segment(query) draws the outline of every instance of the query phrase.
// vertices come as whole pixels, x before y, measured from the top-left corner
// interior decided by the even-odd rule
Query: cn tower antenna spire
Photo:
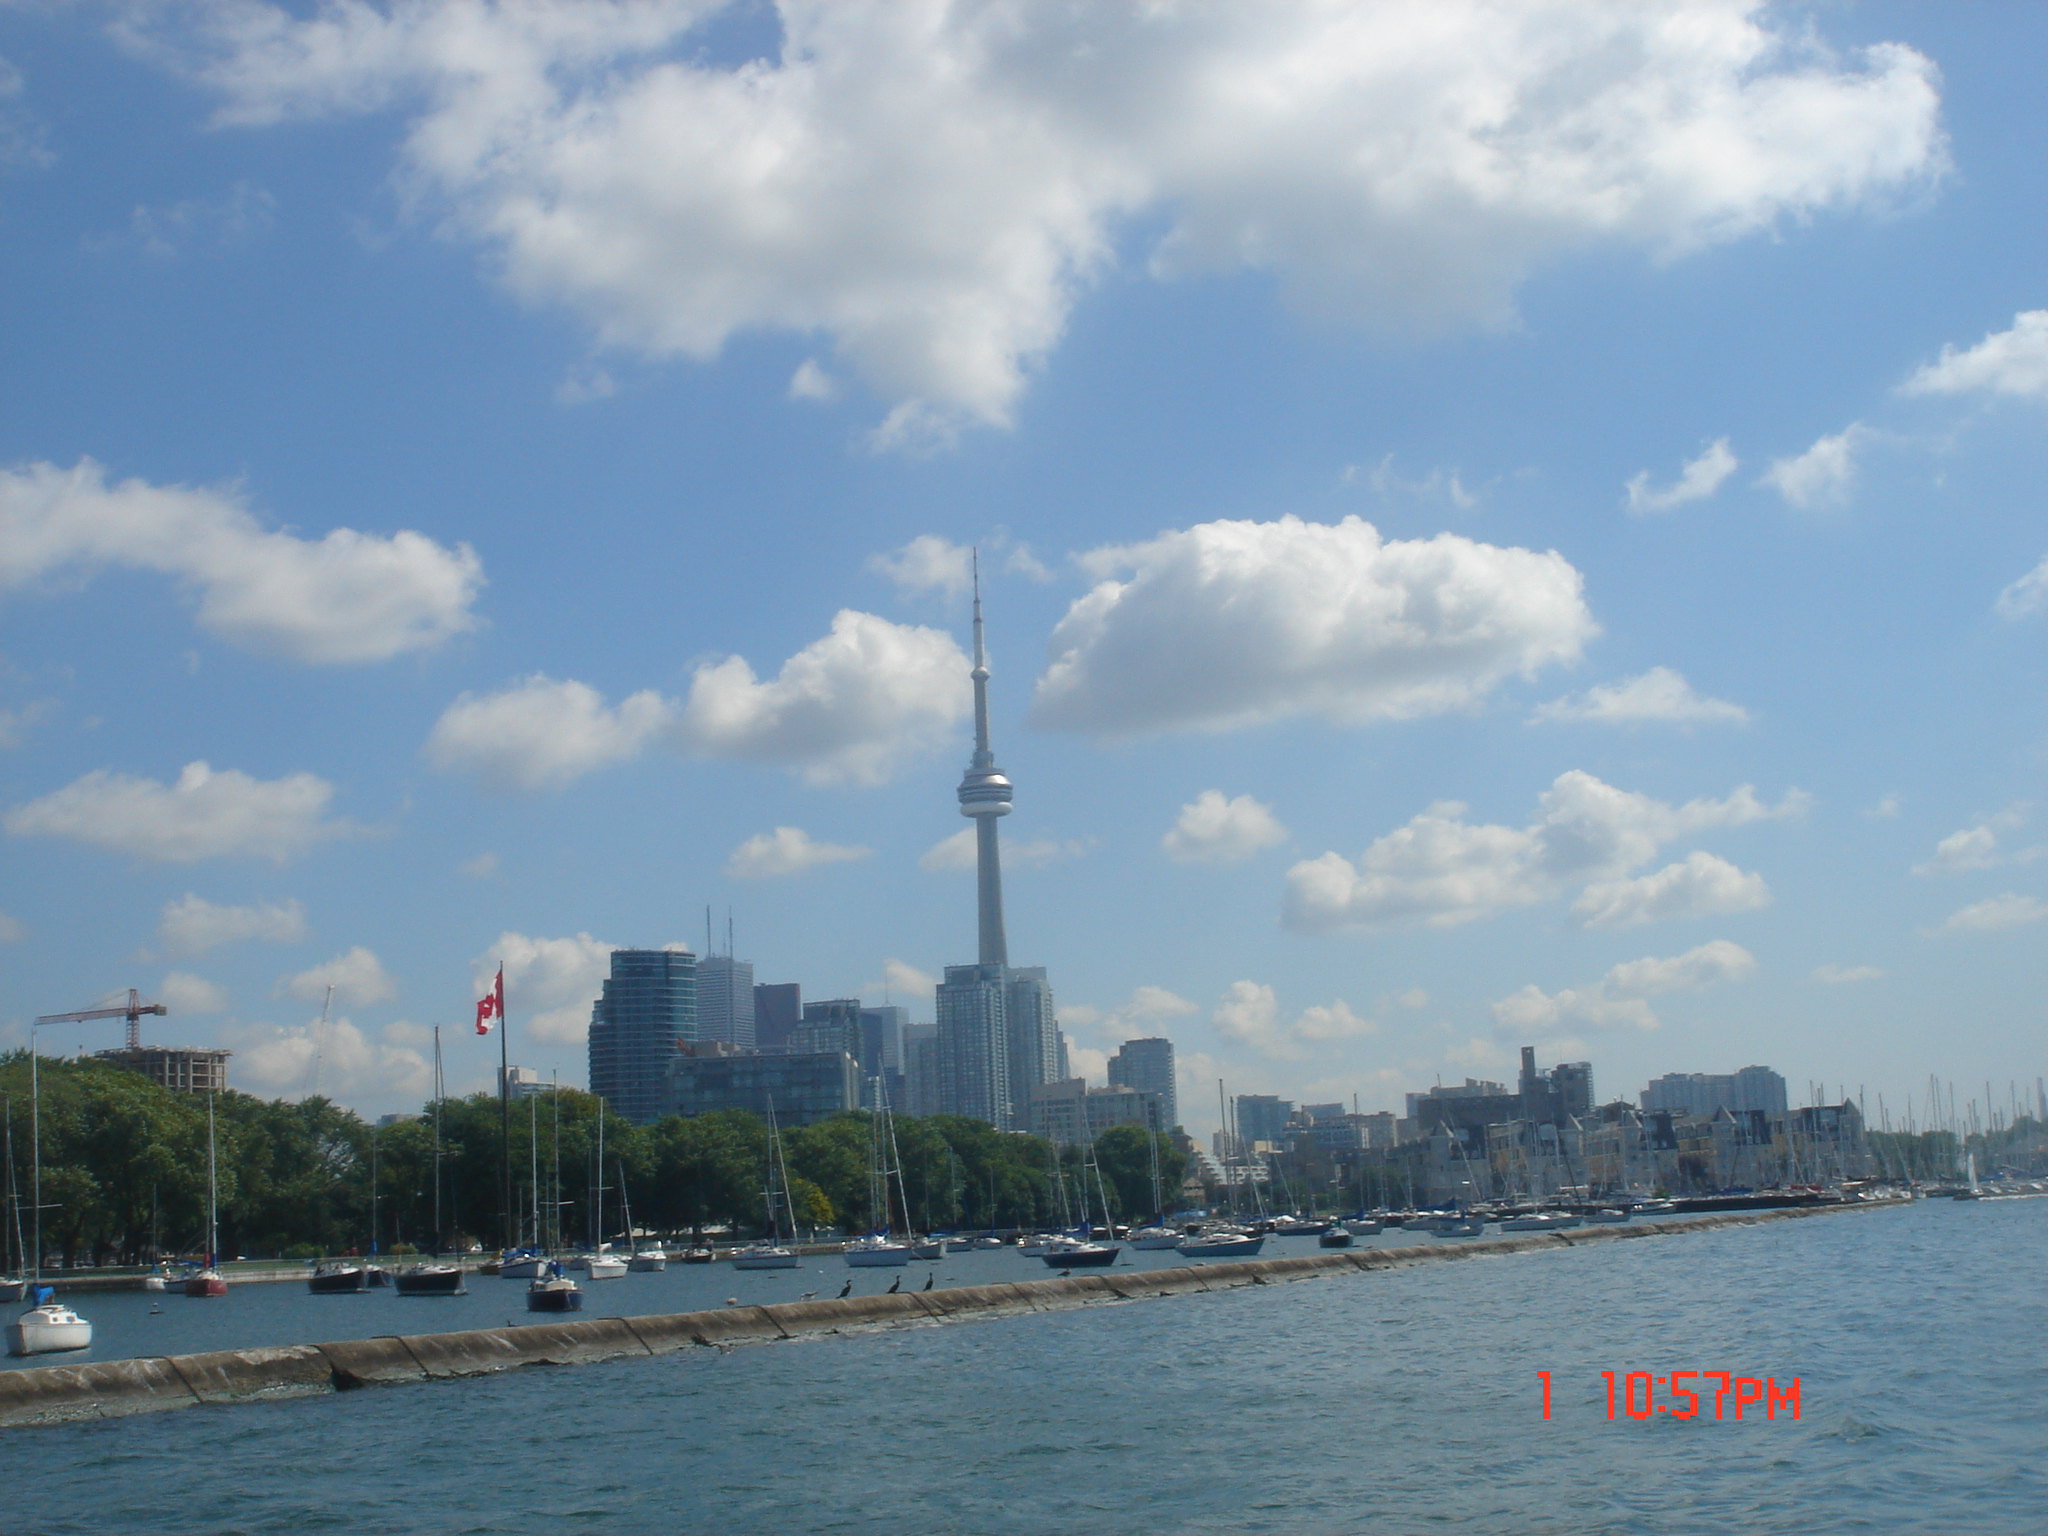
[[[989,674],[986,658],[982,609],[979,590],[977,549],[972,556],[973,608],[973,682],[975,715],[975,745],[973,758],[957,792],[961,813],[975,821],[977,849],[977,896],[980,966],[1007,967],[1007,945],[1003,914],[997,820],[1012,810],[1012,784],[996,765],[991,746],[987,687]]]

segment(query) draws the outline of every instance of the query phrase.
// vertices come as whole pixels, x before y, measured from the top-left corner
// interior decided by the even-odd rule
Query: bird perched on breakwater
[[[800,1300],[807,1301],[815,1298],[817,1294],[814,1290],[801,1293]]]
[[[900,1284],[901,1278],[899,1275],[892,1283],[888,1289],[888,1293],[893,1294],[900,1292]]]
[[[853,1288],[853,1280],[850,1276],[838,1296],[838,1299],[844,1299],[849,1296]]]
[[[928,1273],[926,1282],[921,1289],[925,1291],[929,1291],[933,1289],[936,1276],[934,1271],[933,1273]]]
[[[738,1306],[738,1297],[728,1297],[726,1305],[731,1306]]]

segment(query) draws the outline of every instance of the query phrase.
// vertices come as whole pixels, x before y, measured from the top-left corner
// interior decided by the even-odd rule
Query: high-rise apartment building
[[[1157,1095],[1164,1105],[1166,1123],[1169,1128],[1181,1124],[1178,1110],[1176,1065],[1173,1043],[1164,1037],[1147,1037],[1126,1041],[1109,1059],[1107,1067],[1108,1084]]]
[[[706,955],[698,961],[697,972],[698,1039],[718,1041],[749,1051],[756,1048],[754,967],[751,962],[740,961],[728,955]]]
[[[641,1125],[665,1113],[669,1070],[679,1044],[698,1039],[696,956],[684,949],[613,951],[610,972],[593,1007],[588,1046],[590,1088],[618,1114]]]
[[[1014,1109],[1009,1080],[1006,967],[999,965],[948,966],[937,992],[937,1075],[943,1112],[968,1116],[1002,1128],[1012,1124]]]
[[[1235,1102],[1236,1131],[1247,1150],[1262,1142],[1278,1145],[1282,1143],[1286,1127],[1294,1108],[1292,1102],[1270,1095],[1237,1095]]]
[[[841,1052],[855,1062],[857,1071],[865,1073],[862,1048],[861,1005],[857,999],[827,999],[803,1004],[801,1023],[790,1034],[786,1047],[791,1053]]]
[[[1668,1074],[1650,1082],[1639,1097],[1643,1112],[1661,1111],[1684,1114],[1704,1120],[1721,1108],[1737,1114],[1752,1111],[1781,1115],[1787,1113],[1787,1092],[1784,1078],[1772,1069],[1751,1065],[1731,1074]]]

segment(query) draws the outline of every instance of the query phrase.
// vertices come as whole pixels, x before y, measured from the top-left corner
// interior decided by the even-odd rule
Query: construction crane
[[[36,1027],[49,1024],[115,1018],[125,1018],[127,1029],[126,1047],[132,1051],[140,1048],[140,1018],[146,1015],[166,1016],[169,1009],[162,1003],[142,1003],[137,989],[130,988],[126,1005],[41,1016],[33,1020]]]

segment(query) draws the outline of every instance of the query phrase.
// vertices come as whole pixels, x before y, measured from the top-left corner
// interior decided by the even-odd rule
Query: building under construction
[[[132,1046],[96,1052],[94,1057],[145,1074],[160,1086],[174,1091],[199,1093],[225,1091],[227,1087],[226,1062],[231,1053],[227,1050],[144,1046]]]

